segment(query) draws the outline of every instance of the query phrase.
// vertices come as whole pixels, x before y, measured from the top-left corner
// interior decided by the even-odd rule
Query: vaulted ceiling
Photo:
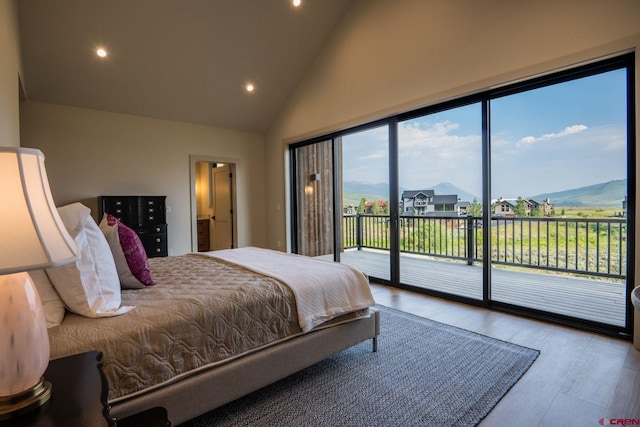
[[[289,0],[19,0],[18,5],[25,92],[27,99],[37,101],[248,131],[265,132],[299,82],[349,6],[352,0],[302,0],[302,6],[295,8]],[[100,46],[108,52],[107,58],[97,57],[96,51]],[[254,92],[247,92],[245,87],[249,82],[255,86]]]

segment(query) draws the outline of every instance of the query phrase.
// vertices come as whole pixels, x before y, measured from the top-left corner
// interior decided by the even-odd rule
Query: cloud
[[[360,159],[364,160],[379,159],[387,159],[388,157],[388,150],[382,150],[374,152],[373,152],[369,154],[361,156]]]
[[[543,135],[539,137],[529,136],[525,137],[520,140],[521,143],[532,144],[542,141],[552,139],[559,138],[565,136],[579,133],[584,131],[589,128],[585,125],[580,124],[566,127],[565,129],[557,133],[551,133]]]
[[[431,158],[438,157],[442,159],[447,159],[472,156],[477,153],[481,153],[481,133],[475,134],[461,135],[454,133],[460,129],[460,124],[445,120],[433,124],[419,123],[410,123],[400,124],[399,129],[399,157],[414,156],[426,152]]]

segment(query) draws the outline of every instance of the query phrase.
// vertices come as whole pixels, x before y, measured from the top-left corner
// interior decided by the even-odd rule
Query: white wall
[[[236,160],[238,246],[266,246],[265,209],[265,185],[264,144],[263,135],[113,113],[28,101],[20,107],[22,146],[38,148],[45,154],[45,162],[54,200],[58,206],[81,200],[97,215],[97,195],[165,195],[172,212],[167,215],[169,248],[177,255],[191,251],[190,155]]]
[[[19,117],[19,76],[22,72],[16,0],[0,0],[0,146],[7,146],[16,147],[20,146]]]
[[[354,3],[304,80],[292,96],[266,136],[266,156],[270,171],[267,184],[269,247],[283,249],[288,240],[287,144],[408,110],[477,92],[499,85],[624,51],[633,50],[640,46],[640,0],[541,0],[535,1],[489,0],[359,0]],[[640,90],[640,81],[636,73],[636,88]]]

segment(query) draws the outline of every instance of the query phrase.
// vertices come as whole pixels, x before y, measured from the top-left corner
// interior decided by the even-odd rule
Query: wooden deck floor
[[[624,326],[626,310],[625,284],[602,280],[592,280],[552,274],[544,274],[494,268],[492,272],[491,294],[492,300],[596,322],[617,326]],[[402,283],[475,299],[482,299],[482,266],[456,262],[435,260],[420,256],[401,255],[400,264],[401,278]],[[341,262],[350,265],[371,276],[389,280],[389,253],[380,251],[360,250],[348,250],[341,254]]]

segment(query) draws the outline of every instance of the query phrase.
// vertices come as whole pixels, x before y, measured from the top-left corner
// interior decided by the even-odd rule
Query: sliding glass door
[[[493,202],[491,243],[493,263],[490,298],[495,301],[616,326],[624,326],[626,319],[627,240],[628,230],[626,206],[628,192],[627,171],[627,69],[618,69],[573,80],[561,82],[500,97],[491,101],[491,177]]]
[[[293,146],[294,219],[295,251],[352,265],[378,281],[431,294],[598,329],[616,334],[630,332],[633,314],[628,301],[634,282],[634,260],[635,148],[634,55],[630,54],[412,111]]]
[[[399,178],[398,199],[400,203],[399,242],[400,257],[399,268],[401,283],[438,292],[481,300],[483,296],[482,276],[482,247],[483,159],[481,103],[472,104],[420,116],[398,122],[398,172]]]
[[[341,222],[342,250],[339,258],[340,262],[354,266],[370,276],[387,281],[390,280],[390,268],[391,264],[390,251],[391,240],[390,225],[389,142],[389,127],[385,125],[346,134],[339,139],[338,156],[341,169],[342,184],[341,195],[342,218]]]

